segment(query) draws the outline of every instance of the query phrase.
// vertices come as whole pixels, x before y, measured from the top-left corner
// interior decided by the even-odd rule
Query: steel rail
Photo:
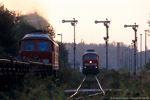
[[[95,78],[99,86],[99,87],[101,90],[103,94],[104,95],[105,95],[105,91],[103,90],[99,81],[97,77],[95,75]]]
[[[70,97],[66,98],[69,99],[75,96],[79,91],[79,90],[84,82],[86,78],[85,76],[81,83],[76,90],[74,94],[73,93]]]

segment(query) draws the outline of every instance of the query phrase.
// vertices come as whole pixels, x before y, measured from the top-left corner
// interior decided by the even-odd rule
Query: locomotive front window
[[[93,55],[92,58],[92,60],[97,60],[97,56],[95,55]]]
[[[33,51],[34,49],[34,42],[24,42],[23,47],[23,51]]]
[[[87,55],[85,56],[84,57],[85,60],[90,60],[90,56]]]
[[[38,42],[38,51],[49,51],[49,46],[48,42]]]

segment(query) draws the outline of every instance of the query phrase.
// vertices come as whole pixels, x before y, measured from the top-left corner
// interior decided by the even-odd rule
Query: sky
[[[137,33],[139,43],[140,35],[141,34],[142,34],[143,49],[144,50],[145,33],[144,30],[149,29],[147,22],[150,18],[150,0],[23,0],[0,0],[5,6],[7,8],[11,10],[13,10],[21,12],[24,14],[35,11],[41,12],[39,13],[46,18],[54,28],[56,32],[56,34],[58,34],[62,33],[63,42],[73,42],[73,25],[72,27],[70,23],[62,23],[62,20],[71,20],[74,18],[79,21],[78,22],[76,26],[76,41],[77,43],[81,42],[81,40],[85,42],[86,43],[105,43],[104,39],[103,39],[106,35],[106,27],[102,24],[95,24],[94,21],[97,20],[101,21],[106,20],[107,17],[111,22],[109,28],[109,41],[110,43],[114,41],[117,42],[123,42],[129,46],[134,38],[134,32],[132,28],[124,28],[125,24],[129,25],[133,25],[135,22],[138,26],[139,25]],[[56,35],[56,40],[60,41],[60,36]],[[150,45],[150,37],[147,37],[148,43],[146,44]],[[140,48],[139,44],[138,42],[138,48],[139,46]]]

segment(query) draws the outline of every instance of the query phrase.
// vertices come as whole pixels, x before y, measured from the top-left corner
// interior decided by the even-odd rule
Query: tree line
[[[130,46],[120,42],[118,47],[118,42],[111,42],[113,43],[109,43],[108,52],[108,63],[109,69],[118,69],[122,68],[127,70],[128,71],[133,71],[134,69],[134,50],[133,46],[130,45]],[[76,62],[79,63],[80,63],[80,67],[82,67],[82,56],[87,49],[94,49],[98,54],[100,58],[99,63],[100,61],[100,68],[106,68],[106,51],[105,44],[96,44],[90,43],[92,44],[87,44],[83,42],[79,42],[81,43],[76,44]],[[147,52],[147,56],[146,65],[145,62],[145,51],[139,52],[138,50],[137,55],[137,69],[138,69],[142,68],[146,66],[147,67],[150,61],[149,62],[150,56],[150,52]],[[66,43],[66,47],[68,51],[69,55],[68,60],[69,58],[69,63],[72,63],[73,61],[73,43]],[[142,64],[141,66],[141,61],[140,57],[142,52]]]

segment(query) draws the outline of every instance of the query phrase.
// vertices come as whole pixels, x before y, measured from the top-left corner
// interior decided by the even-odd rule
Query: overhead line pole
[[[99,23],[103,23],[106,28],[106,37],[104,37],[104,39],[106,43],[106,69],[108,69],[108,38],[109,40],[108,30],[110,22],[110,20],[109,22],[107,18],[106,17],[106,21],[99,21],[95,20],[95,24]]]
[[[75,70],[75,66],[76,56],[76,43],[75,39],[76,41],[75,36],[75,27],[78,21],[77,19],[76,21],[74,17],[73,20],[62,20],[62,23],[66,23],[67,22],[71,23],[72,26],[74,26],[74,42],[73,53],[74,57],[73,62],[74,68]]]
[[[137,48],[136,43],[137,45],[137,30],[138,24],[137,26],[135,22],[135,25],[124,25],[125,29],[127,27],[132,27],[133,31],[134,29],[135,35],[135,40],[132,40],[132,41],[134,44],[134,73],[132,74],[136,75],[136,58]]]

